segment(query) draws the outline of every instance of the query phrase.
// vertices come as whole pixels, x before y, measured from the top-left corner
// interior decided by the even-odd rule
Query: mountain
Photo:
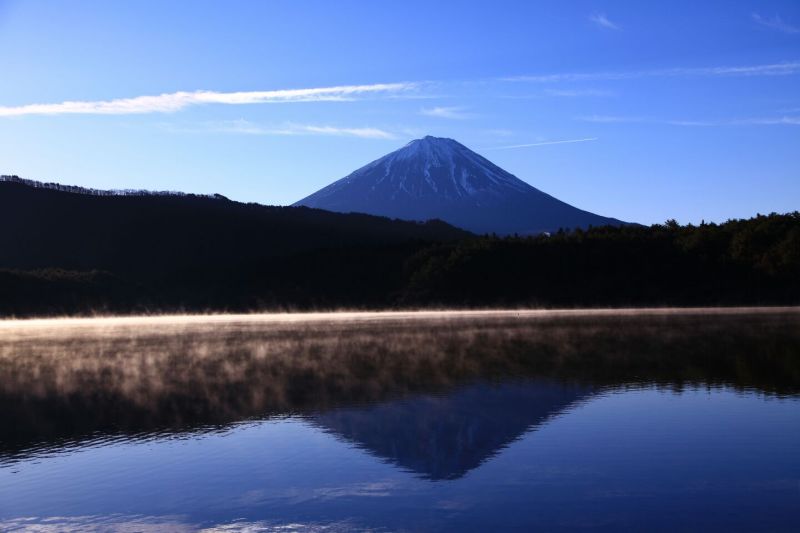
[[[623,221],[594,214],[569,205],[533,187],[452,139],[428,136],[409,143],[405,146],[365,166],[294,204],[339,212],[357,212],[410,220],[439,219],[476,233],[519,234],[533,234],[587,226],[624,225]]]

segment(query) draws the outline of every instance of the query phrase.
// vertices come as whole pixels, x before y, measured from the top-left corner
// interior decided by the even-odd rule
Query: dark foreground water
[[[0,531],[327,531],[690,530],[797,531],[800,526],[800,312],[785,310],[774,312],[667,312],[607,314],[433,315],[312,317],[308,319],[226,318],[2,324],[0,332]]]

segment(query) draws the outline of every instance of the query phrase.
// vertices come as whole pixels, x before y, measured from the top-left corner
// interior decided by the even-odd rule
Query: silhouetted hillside
[[[313,209],[242,204],[218,197],[134,193],[109,196],[0,181],[0,315],[22,315],[103,312],[340,308],[529,306],[588,306],[800,304],[800,213],[763,216],[721,224],[602,227],[531,237],[477,237],[440,222],[414,223],[356,214],[344,215]]]
[[[469,234],[441,222],[415,223],[365,215],[344,215],[307,208],[272,207],[234,202],[218,197],[155,193],[150,195],[141,194],[101,195],[78,189],[78,193],[11,182],[0,182],[0,225],[8,230],[0,232],[0,268],[29,269],[56,268],[79,270],[106,270],[111,272],[156,277],[183,270],[229,268],[288,254],[323,248],[396,244],[414,241],[447,241],[465,237]]]

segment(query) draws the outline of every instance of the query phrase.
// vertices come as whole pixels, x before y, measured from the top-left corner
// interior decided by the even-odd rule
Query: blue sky
[[[42,2],[0,0],[0,173],[94,187],[219,192],[234,199],[269,204],[289,204],[415,138],[429,134],[455,138],[536,187],[574,205],[604,215],[650,224],[674,218],[682,222],[716,221],[800,209],[800,1],[643,2],[411,1]]]

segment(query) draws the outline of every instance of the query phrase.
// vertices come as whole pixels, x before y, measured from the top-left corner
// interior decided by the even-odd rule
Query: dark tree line
[[[31,186],[18,180],[0,181],[0,315],[117,312],[427,307],[694,305],[800,304],[800,213],[683,227],[674,221],[652,226],[601,227],[532,237],[476,236],[438,221],[418,223],[357,214],[341,214],[308,208],[272,207],[190,195],[100,195]]]
[[[375,239],[287,249],[271,255],[246,254],[219,256],[210,261],[163,263],[158,256],[147,257],[155,263],[143,269],[65,269],[61,268],[7,269],[0,272],[0,314],[21,315],[104,312],[231,311],[356,308],[541,306],[550,307],[686,305],[800,305],[800,212],[782,215],[774,214],[719,224],[679,225],[673,221],[653,226],[602,227],[537,237],[470,236],[444,241],[433,238],[400,239],[380,244]]]
[[[800,212],[795,214],[760,216],[746,220],[732,220],[722,224],[680,225],[673,221],[651,226],[602,227],[533,238],[504,238],[488,237],[428,248],[420,252],[408,262],[404,302],[439,302],[451,305],[515,305],[574,306],[787,304],[800,303]]]
[[[0,175],[0,182],[13,183],[39,189],[45,189],[75,194],[95,196],[172,196],[213,198],[222,200],[227,199],[223,196],[218,194],[195,194],[185,193],[178,191],[153,191],[141,189],[100,189],[69,185],[51,182],[44,182],[22,178],[16,175]]]

